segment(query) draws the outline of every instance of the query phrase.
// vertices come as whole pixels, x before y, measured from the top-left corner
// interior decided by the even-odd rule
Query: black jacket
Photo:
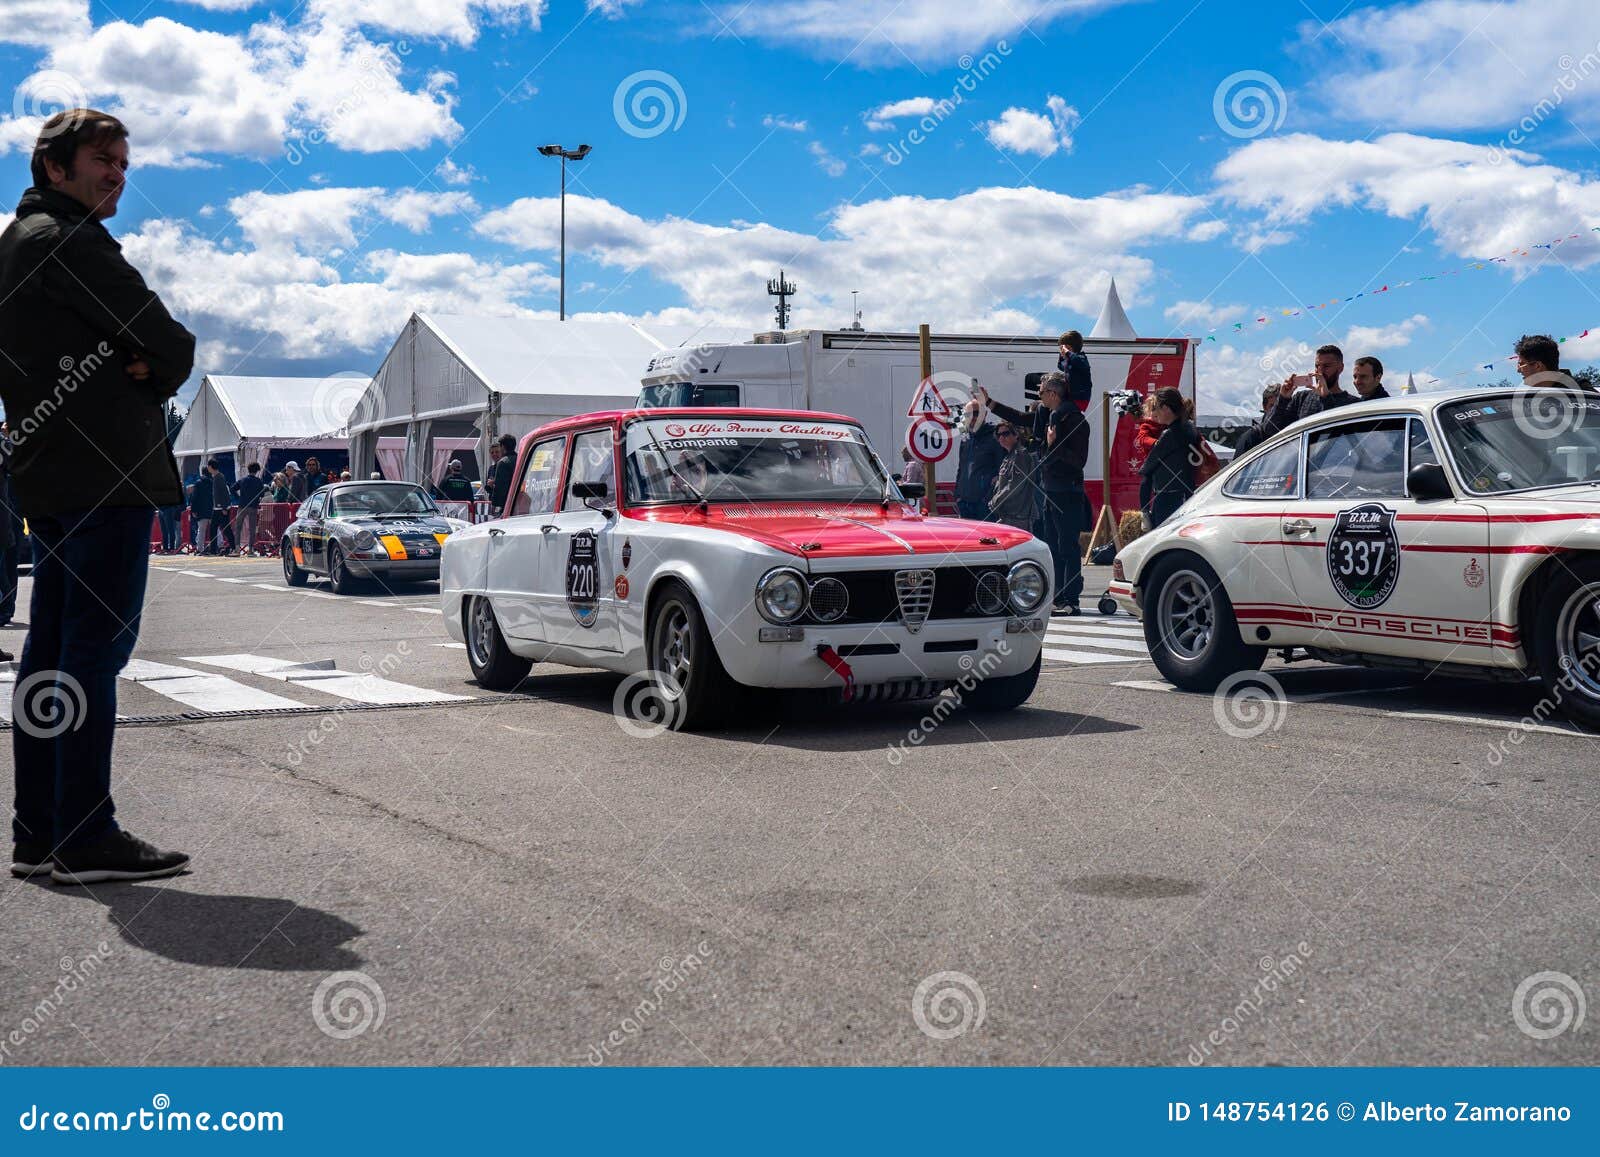
[[[984,422],[971,432],[963,447],[959,464],[956,483],[956,497],[958,501],[967,501],[986,504],[1006,453],[995,438],[995,426]]]
[[[258,508],[267,487],[258,475],[247,475],[233,485],[232,494],[239,499],[241,509]]]
[[[1350,404],[1359,400],[1356,395],[1340,390],[1323,396],[1313,389],[1300,389],[1286,398],[1280,398],[1269,415],[1262,421],[1263,437],[1270,436],[1299,420],[1327,410]]]
[[[504,508],[516,463],[516,454],[509,454],[502,457],[493,467],[492,476],[494,483],[491,495],[492,508],[497,514]]]
[[[1086,355],[1075,351],[1071,351],[1058,358],[1058,370],[1066,375],[1068,380],[1068,399],[1073,402],[1079,404],[1080,409],[1092,400],[1092,376],[1090,362]]]
[[[12,479],[20,508],[25,515],[43,516],[98,505],[117,507],[160,506],[181,502],[181,483],[167,440],[165,404],[192,372],[195,337],[174,319],[123,255],[117,242],[83,205],[64,194],[30,187],[19,202],[16,219],[0,235],[0,350],[0,389],[15,446]],[[126,366],[138,357],[150,365],[150,378],[140,383],[126,374]]]
[[[1356,394],[1352,397],[1355,402],[1371,401],[1375,401],[1391,397],[1389,393],[1380,382],[1370,395],[1363,396]]]
[[[211,518],[214,508],[214,487],[211,475],[200,475],[191,486],[187,504],[193,519]]]
[[[992,400],[989,408],[999,417],[1023,428],[1033,428],[1034,448],[1040,457],[1039,487],[1047,492],[1057,492],[1082,487],[1087,458],[1090,427],[1083,414],[1069,400],[1053,412],[1037,405],[1031,418],[1024,412]],[[1056,433],[1054,445],[1049,445],[1046,434],[1053,427]]]
[[[1181,419],[1168,425],[1150,452],[1141,468],[1141,476],[1149,485],[1141,485],[1142,504],[1147,510],[1157,496],[1180,496],[1185,499],[1193,494],[1195,468],[1197,464],[1200,436],[1192,424]]]

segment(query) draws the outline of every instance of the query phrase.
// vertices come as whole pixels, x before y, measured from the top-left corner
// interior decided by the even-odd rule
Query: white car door
[[[532,445],[521,478],[514,482],[515,490],[510,514],[495,521],[489,529],[486,589],[501,628],[508,637],[527,640],[544,639],[538,592],[547,531],[541,529],[555,517],[568,439],[562,435]]]
[[[600,651],[621,651],[618,603],[614,587],[615,528],[618,521],[616,451],[612,427],[578,433],[573,439],[568,477],[558,512],[538,519],[544,542],[540,563],[540,616],[546,643]],[[606,500],[592,500],[593,507],[573,495],[573,487],[578,483],[603,484],[608,488]]]
[[[1301,474],[1301,442],[1296,438],[1258,454],[1226,482],[1219,497],[1207,503],[1203,516],[1191,518],[1181,510],[1171,518],[1179,537],[1189,539],[1212,561],[1235,609],[1242,637],[1248,642],[1257,642],[1251,616],[1261,608],[1270,608],[1294,601],[1293,587],[1287,573],[1279,526],[1283,512],[1291,507],[1299,494]],[[1268,628],[1277,638],[1277,626]]]
[[[1488,511],[1482,506],[1447,500],[1420,502],[1410,497],[1405,479],[1411,466],[1440,461],[1424,421],[1412,415],[1348,420],[1307,433],[1304,499],[1284,514],[1281,528],[1288,569],[1313,644],[1343,650],[1444,662],[1476,660],[1493,641]]]

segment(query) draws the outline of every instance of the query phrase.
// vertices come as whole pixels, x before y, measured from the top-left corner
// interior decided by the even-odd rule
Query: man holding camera
[[[1036,445],[1042,446],[1039,473],[1044,510],[1045,540],[1053,555],[1055,574],[1055,613],[1071,616],[1078,615],[1082,587],[1080,535],[1089,528],[1084,523],[1085,500],[1084,479],[1090,431],[1087,419],[1068,396],[1067,375],[1057,372],[1046,375],[1039,384],[1039,405],[1029,414],[993,400],[982,386],[975,388],[978,401],[1004,421],[1033,430]]]

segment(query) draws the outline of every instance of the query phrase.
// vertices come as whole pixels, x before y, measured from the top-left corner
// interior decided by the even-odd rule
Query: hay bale
[[[1131,510],[1123,513],[1119,522],[1116,533],[1116,542],[1119,550],[1142,535],[1144,533],[1141,511]]]

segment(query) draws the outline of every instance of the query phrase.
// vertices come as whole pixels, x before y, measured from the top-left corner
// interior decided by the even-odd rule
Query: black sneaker
[[[125,831],[116,830],[99,839],[57,852],[51,877],[54,883],[67,885],[114,881],[130,881],[172,876],[182,871],[190,864],[190,857],[185,853],[163,851]]]
[[[1075,603],[1058,603],[1053,605],[1052,614],[1059,616],[1078,616],[1082,613],[1079,605]]]
[[[49,873],[53,866],[53,858],[48,844],[30,842],[14,843],[11,871],[13,876],[20,878],[28,878]]]

